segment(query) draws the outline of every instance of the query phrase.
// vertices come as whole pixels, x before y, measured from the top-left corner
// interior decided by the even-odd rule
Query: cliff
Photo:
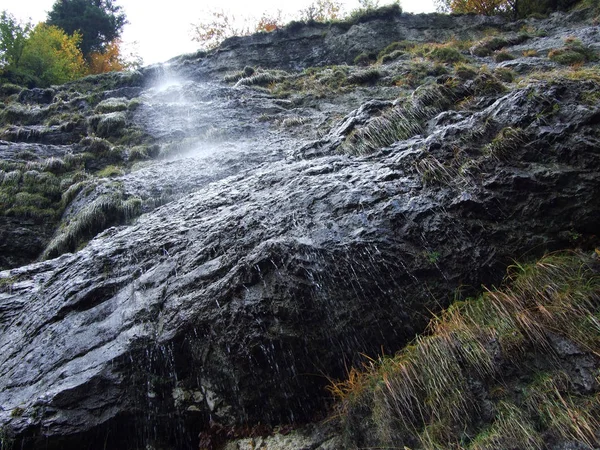
[[[598,34],[592,9],[516,23],[474,16],[376,14],[352,24],[299,24],[268,34],[230,39],[213,52],[185,56],[135,72],[91,77],[45,90],[23,90],[4,85],[0,121],[2,232],[0,286],[0,419],[3,445],[18,448],[217,448],[224,445],[274,448],[344,448],[381,442],[359,426],[343,445],[338,427],[303,426],[286,445],[285,432],[263,439],[276,426],[282,431],[318,421],[330,410],[329,380],[342,378],[364,355],[393,354],[424,330],[429,320],[458,295],[477,295],[482,287],[500,283],[508,266],[516,260],[531,260],[552,251],[577,247],[591,254],[596,245],[600,215]],[[597,348],[584,349],[587,372],[599,369]],[[598,393],[598,380],[589,382],[588,391]]]

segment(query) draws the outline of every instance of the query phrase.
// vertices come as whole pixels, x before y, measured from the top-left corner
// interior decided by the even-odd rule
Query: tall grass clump
[[[330,390],[338,400],[337,410],[349,436],[356,440],[357,424],[368,422],[376,434],[364,437],[371,446],[402,448],[444,449],[546,449],[549,443],[582,444],[592,448],[600,444],[600,263],[585,255],[570,252],[547,255],[534,264],[511,266],[503,289],[487,291],[477,299],[458,301],[433,319],[425,333],[392,358],[386,358],[366,366],[361,370],[351,369],[349,379],[331,384]],[[578,376],[593,380],[588,388],[583,388],[571,379]],[[565,346],[576,349],[566,356],[559,350]],[[584,363],[577,365],[572,358],[575,353]]]
[[[363,155],[372,153],[377,150],[422,133],[425,128],[425,122],[436,114],[449,107],[453,102],[453,95],[450,89],[440,85],[424,85],[414,91],[411,100],[407,104],[388,109],[378,116],[370,120],[365,126],[355,129],[346,139],[341,148],[343,152],[355,155]]]
[[[117,194],[103,194],[88,204],[60,230],[46,248],[42,256],[45,260],[70,251],[74,251],[79,246],[107,227],[130,220],[139,215],[142,203],[141,199],[135,198],[124,200]],[[77,195],[73,193],[69,195]]]

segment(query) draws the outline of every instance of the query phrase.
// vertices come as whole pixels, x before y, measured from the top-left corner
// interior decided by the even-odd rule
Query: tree
[[[449,5],[453,13],[473,13],[491,16],[502,13],[507,11],[508,5],[508,0],[452,0]]]
[[[0,67],[10,66],[14,67],[18,66],[26,40],[33,26],[29,23],[24,24],[18,23],[14,16],[5,11],[0,14]]]
[[[199,42],[203,49],[214,49],[223,42],[226,38],[234,36],[241,36],[250,34],[250,29],[246,26],[240,26],[237,22],[236,17],[232,14],[223,10],[214,10],[206,13],[202,20],[196,24],[192,24],[192,40]]]
[[[124,26],[127,22],[126,17],[120,6],[116,6],[113,0],[56,0],[48,15],[47,24],[59,27],[69,35],[79,31],[81,38],[80,49],[87,59],[93,52],[100,53],[104,52],[111,43],[120,37]]]
[[[316,21],[317,22],[325,22],[342,18],[341,3],[335,0],[316,0],[304,9],[300,11],[300,19],[306,22]]]
[[[18,68],[23,71],[36,77],[40,86],[47,86],[53,84],[61,84],[78,78],[85,75],[87,70],[86,63],[78,46],[81,41],[81,35],[76,32],[71,36],[67,35],[61,28],[40,23],[34,29],[25,43]]]
[[[255,31],[260,32],[271,32],[276,30],[280,28],[284,25],[284,21],[282,17],[282,13],[280,9],[274,14],[263,12],[263,13],[255,27]]]
[[[129,55],[123,55],[121,43],[118,39],[108,44],[104,52],[93,52],[89,57],[88,70],[90,74],[97,74],[115,71],[120,71],[137,68],[141,66],[141,58],[138,56],[133,54]]]

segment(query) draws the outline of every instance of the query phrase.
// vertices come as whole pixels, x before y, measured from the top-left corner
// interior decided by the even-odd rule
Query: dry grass
[[[380,445],[417,445],[423,449],[454,448],[489,449],[506,448],[541,449],[549,435],[561,440],[580,442],[590,446],[598,445],[600,403],[599,386],[592,392],[579,392],[562,372],[560,359],[554,346],[558,336],[592,358],[600,358],[600,281],[597,264],[577,253],[550,254],[533,265],[515,265],[510,268],[504,289],[488,291],[479,298],[456,303],[431,321],[427,331],[393,358],[367,365],[360,370],[351,369],[348,380],[332,384],[330,390],[338,398],[340,415],[345,418],[366,408],[375,424]],[[518,382],[523,384],[525,395],[514,395],[514,389],[504,389],[506,365],[521,369]],[[472,387],[482,385],[493,402],[494,416],[486,422],[480,418],[482,392]],[[527,368],[533,358],[548,364],[549,374],[543,374]]]

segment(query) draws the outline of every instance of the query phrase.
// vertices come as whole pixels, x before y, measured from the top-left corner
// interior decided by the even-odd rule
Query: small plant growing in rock
[[[455,63],[463,61],[465,59],[458,49],[454,47],[450,46],[443,46],[439,47],[436,47],[430,52],[429,57],[437,61],[445,63]]]
[[[526,143],[526,136],[524,131],[520,128],[506,127],[501,130],[488,145],[484,148],[484,152],[495,159],[502,160],[510,159],[511,153]]]
[[[354,64],[360,66],[366,66],[370,65],[373,61],[373,58],[368,53],[364,52],[362,52],[354,58]]]
[[[515,80],[516,74],[513,70],[510,69],[505,67],[499,67],[494,70],[494,76],[500,80],[501,81],[507,83],[511,83]]]
[[[462,80],[470,80],[475,78],[478,74],[478,70],[473,66],[468,64],[463,63],[459,63],[454,66],[454,71],[456,76]]]
[[[537,57],[538,55],[538,54],[537,50],[533,49],[525,49],[527,50],[523,50],[522,55],[525,57]]]
[[[498,63],[500,63],[506,61],[513,60],[516,58],[510,52],[503,50],[494,54],[494,61]]]
[[[548,58],[553,61],[563,65],[577,65],[596,60],[597,56],[595,51],[589,47],[583,45],[581,41],[572,37],[565,38],[565,46],[559,49],[550,50],[548,54]]]
[[[381,72],[376,68],[372,68],[364,70],[358,71],[350,75],[347,79],[349,83],[356,84],[364,84],[373,83],[377,81],[381,76]]]

